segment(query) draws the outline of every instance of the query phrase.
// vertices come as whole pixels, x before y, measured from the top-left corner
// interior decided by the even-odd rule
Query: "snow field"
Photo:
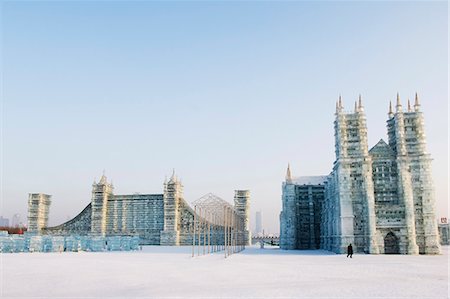
[[[225,259],[223,252],[191,258],[191,247],[179,247],[145,246],[142,251],[129,252],[27,253],[1,254],[1,298],[27,297],[54,298],[92,298],[109,297],[134,298],[138,297],[155,298],[331,298],[448,298],[448,247],[443,247],[444,254],[437,256],[377,255],[354,255],[352,259],[325,251],[285,251],[277,249],[251,247],[242,252],[231,256]]]

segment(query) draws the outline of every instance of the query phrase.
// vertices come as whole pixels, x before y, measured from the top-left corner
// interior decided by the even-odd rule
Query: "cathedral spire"
[[[361,94],[359,94],[358,103],[358,109],[356,109],[360,112],[364,112],[364,108],[362,102],[362,98]]]
[[[409,97],[408,100],[408,112],[411,112],[411,105]]]
[[[354,111],[355,113],[359,111],[358,110],[357,101],[355,101],[354,107]]]
[[[397,112],[401,112],[402,110],[402,106],[400,100],[399,93],[397,93],[397,99],[396,110]]]
[[[342,99],[340,94],[339,97],[337,101],[336,102],[336,114],[340,114],[338,113],[342,112],[343,107],[342,104]]]
[[[415,94],[415,98],[414,109],[417,113],[418,112],[420,107],[419,100],[417,92]]]
[[[292,179],[290,167],[290,166],[289,162],[288,165],[286,175],[286,183],[292,183]]]
[[[389,106],[389,110],[388,115],[391,119],[394,115],[392,107],[392,101],[390,101]]]
[[[100,179],[99,184],[107,184],[107,177],[105,175],[105,170],[103,170],[103,173],[101,178]]]
[[[177,180],[175,173],[175,169],[173,168],[172,174],[170,178],[169,182],[176,182]]]

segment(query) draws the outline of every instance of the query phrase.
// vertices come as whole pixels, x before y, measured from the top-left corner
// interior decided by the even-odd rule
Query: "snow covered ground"
[[[443,247],[444,254],[439,256],[367,255],[354,255],[353,259],[323,251],[284,251],[276,249],[261,249],[253,247],[225,259],[222,253],[191,258],[191,247],[162,247],[150,246],[139,252],[53,253],[31,253],[1,254],[1,298],[25,297],[56,298],[138,297],[159,298],[189,297],[194,298],[292,298],[448,298],[448,277],[449,247]]]

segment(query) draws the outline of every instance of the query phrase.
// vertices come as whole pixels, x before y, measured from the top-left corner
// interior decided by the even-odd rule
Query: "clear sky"
[[[90,201],[92,181],[106,171],[106,175],[113,180],[116,193],[162,193],[164,177],[175,168],[185,187],[185,200],[192,202],[210,191],[231,202],[235,189],[251,189],[252,213],[262,209],[265,232],[278,232],[281,203],[281,185],[289,161],[294,175],[328,175],[335,157],[333,123],[336,98],[341,94],[348,110],[361,92],[367,115],[370,147],[386,135],[386,124],[389,101],[399,92],[404,104],[418,91],[424,114],[429,151],[432,155],[439,216],[448,215],[448,11],[446,2],[157,2],[80,1],[75,2],[3,1],[1,5],[2,111],[2,202],[0,214],[9,218],[17,212],[26,220],[27,192],[41,192],[53,195],[49,224],[58,224],[81,211]]]

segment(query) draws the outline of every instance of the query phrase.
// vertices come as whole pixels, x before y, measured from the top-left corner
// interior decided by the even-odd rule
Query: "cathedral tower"
[[[293,183],[290,166],[288,163],[285,180],[282,185],[282,210],[280,214],[280,249],[296,249],[297,239],[297,225],[296,202],[295,186]]]
[[[378,253],[378,247],[376,243],[376,225],[374,196],[372,174],[372,162],[368,150],[367,130],[366,119],[362,102],[361,95],[355,105],[354,111],[347,113],[343,111],[342,101],[340,97],[336,106],[335,133],[335,145],[336,159],[333,170],[338,179],[339,184],[335,184],[339,215],[337,223],[337,231],[341,238],[335,241],[334,247],[340,252],[345,252],[348,244],[352,243],[354,248],[358,252]]]
[[[426,150],[426,141],[424,127],[423,115],[420,109],[420,103],[417,94],[416,94],[413,108],[409,100],[407,110],[404,112],[398,94],[395,114],[390,107],[389,118],[387,123],[389,143],[396,155],[399,180],[399,196],[405,206],[405,219],[407,231],[408,243],[408,254],[439,254],[440,250],[435,209],[434,189],[431,170],[431,163],[432,159]]]

